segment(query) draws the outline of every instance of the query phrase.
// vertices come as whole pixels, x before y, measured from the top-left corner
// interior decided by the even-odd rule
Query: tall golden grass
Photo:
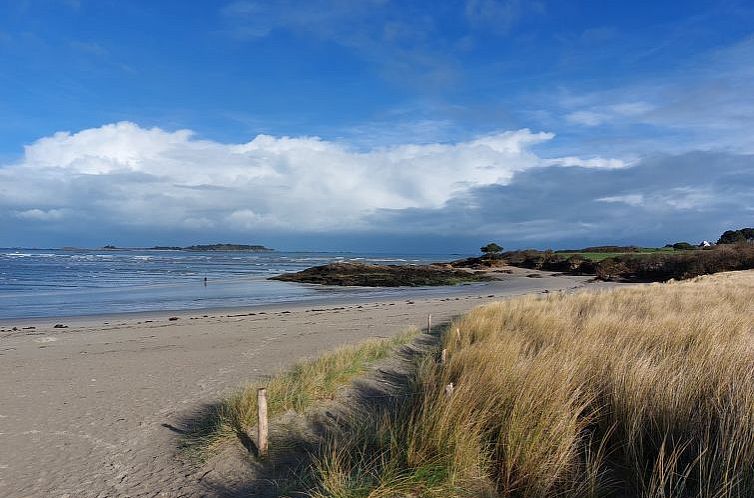
[[[303,414],[320,403],[332,400],[338,391],[347,386],[356,378],[364,374],[377,362],[387,357],[400,347],[411,342],[420,332],[416,329],[410,329],[389,339],[371,339],[355,345],[343,346],[312,360],[301,361],[268,380],[248,384],[209,409],[207,413],[194,422],[183,442],[184,448],[193,451],[202,459],[212,454],[219,446],[237,437],[245,439],[257,422],[257,390],[262,387],[267,388],[268,402],[268,416],[273,419],[288,411],[292,411]]]
[[[315,463],[316,483],[308,494],[320,497],[468,496],[509,497],[656,497],[754,497],[754,271],[713,275],[683,282],[626,288],[608,292],[521,298],[480,307],[450,325],[441,345],[449,351],[446,364],[427,357],[416,370],[417,394],[385,409],[356,415],[349,430],[333,437]],[[445,396],[445,386],[454,383],[453,395]]]

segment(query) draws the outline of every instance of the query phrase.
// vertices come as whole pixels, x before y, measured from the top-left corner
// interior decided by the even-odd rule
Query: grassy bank
[[[207,413],[194,423],[184,441],[184,446],[203,457],[209,455],[221,444],[238,437],[243,438],[256,425],[257,409],[257,390],[262,387],[267,388],[268,400],[268,416],[272,419],[290,410],[300,413],[306,412],[319,403],[332,399],[340,389],[350,384],[352,380],[365,374],[372,365],[388,356],[401,346],[407,344],[419,333],[415,329],[389,339],[375,339],[351,346],[344,346],[311,361],[303,361],[269,380],[250,384],[209,409]]]
[[[556,254],[568,258],[575,256],[582,259],[597,262],[610,258],[625,256],[639,256],[658,253],[672,254],[675,250],[666,248],[640,248],[635,251],[629,252],[594,252],[572,251],[556,251]]]
[[[611,251],[607,252],[582,251],[577,253],[528,250],[503,253],[499,258],[512,266],[549,271],[553,271],[596,276],[604,280],[635,281],[655,281],[662,282],[672,279],[687,279],[702,275],[726,271],[754,269],[754,244],[747,243],[725,244],[705,249],[684,250],[635,248],[632,252]]]
[[[478,308],[451,326],[443,341],[449,357],[445,365],[426,357],[416,373],[416,393],[378,410],[356,412],[349,430],[332,437],[314,464],[315,483],[308,495],[321,497],[466,496],[509,497],[745,497],[754,495],[754,295],[754,272],[720,274],[682,282],[616,290],[611,292],[521,298]],[[456,387],[450,397],[444,392],[450,382]]]

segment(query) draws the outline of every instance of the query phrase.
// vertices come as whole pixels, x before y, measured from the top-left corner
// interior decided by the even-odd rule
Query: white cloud
[[[595,106],[569,113],[565,115],[567,122],[585,126],[598,126],[607,123],[611,123],[629,118],[637,118],[646,115],[652,111],[653,107],[645,102],[637,101],[639,102],[623,102],[615,104],[600,106]]]
[[[635,102],[626,102],[605,106],[608,111],[615,115],[622,116],[639,116],[650,112],[655,108],[648,103],[640,101]]]
[[[718,198],[713,191],[707,188],[681,187],[671,190],[667,195],[661,196],[661,201],[671,209],[680,210],[693,210],[706,208],[718,202]]]
[[[672,211],[695,210],[705,209],[721,201],[720,196],[706,187],[677,187],[669,189],[667,192],[655,192],[648,196],[643,194],[628,194],[602,197],[595,200],[600,202],[613,203],[622,203],[634,207],[640,207],[650,208],[653,210],[668,210]]]
[[[628,194],[625,195],[608,196],[596,199],[596,200],[600,202],[611,203],[623,203],[634,207],[644,205],[644,196],[641,194]]]
[[[61,220],[65,215],[64,210],[58,209],[43,210],[39,209],[28,209],[30,210],[18,211],[15,212],[15,216],[19,219],[37,221],[54,221]]]
[[[50,137],[41,138],[33,144],[25,147],[25,165],[39,168],[48,167],[64,168],[79,173],[90,173],[94,174],[109,173],[119,169],[138,169],[147,162],[158,158],[170,150],[189,140],[192,132],[185,130],[166,132],[157,128],[143,129],[132,123],[123,122],[82,131],[74,134],[67,132],[59,132]]]
[[[589,158],[583,158],[571,156],[556,158],[543,161],[545,165],[555,166],[578,167],[589,168],[612,169],[622,168],[630,165],[626,161],[615,158],[605,158],[600,156]]]
[[[515,173],[539,166],[578,165],[588,167],[617,167],[623,164],[609,159],[540,159],[530,148],[553,138],[553,133],[534,133],[527,129],[494,133],[460,143],[407,144],[358,152],[345,144],[312,137],[274,137],[262,134],[244,144],[227,144],[198,139],[188,130],[169,132],[158,128],[144,129],[133,123],[123,122],[72,133],[60,132],[27,146],[21,162],[0,168],[0,212],[7,210],[26,220],[62,220],[67,209],[76,213],[76,223],[92,222],[135,227],[200,229],[306,231],[334,231],[388,228],[369,226],[368,215],[382,209],[435,209],[472,188],[509,183]]]
[[[746,154],[754,152],[754,136],[750,131],[750,124],[754,118],[754,55],[754,36],[750,36],[724,48],[701,53],[690,60],[667,68],[661,77],[646,77],[615,87],[587,93],[566,91],[560,94],[557,104],[567,122],[586,127],[604,126],[599,132],[611,127],[615,133],[611,140],[603,140],[610,151],[625,150],[630,147],[636,150],[679,153],[691,150],[728,151]],[[587,130],[588,135],[593,135],[595,130]]]
[[[695,152],[676,156],[666,155],[644,158],[625,168],[583,168],[547,167],[533,168],[516,175],[509,184],[475,188],[440,209],[423,209],[383,211],[374,215],[377,221],[397,227],[407,233],[451,233],[506,242],[541,241],[544,245],[558,244],[562,247],[611,243],[653,244],[716,237],[726,229],[748,226],[754,204],[754,156],[704,152]]]
[[[571,123],[587,126],[597,126],[602,124],[606,119],[605,115],[592,111],[582,111],[573,112],[566,115],[566,120]]]

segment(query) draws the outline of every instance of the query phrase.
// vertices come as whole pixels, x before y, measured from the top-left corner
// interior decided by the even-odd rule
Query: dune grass
[[[702,277],[683,282],[620,289],[608,292],[521,298],[480,307],[452,324],[442,340],[449,357],[443,366],[433,357],[423,359],[416,372],[416,394],[381,410],[355,413],[350,430],[332,436],[311,468],[316,480],[308,496],[347,498],[482,496],[487,497],[558,497],[733,498],[754,496],[754,271]],[[453,382],[455,389],[451,396],[445,396],[445,386]]]
[[[267,388],[268,404],[268,417],[272,419],[290,410],[303,414],[319,403],[332,399],[340,389],[350,384],[352,380],[365,374],[372,365],[388,356],[401,346],[406,345],[418,335],[418,330],[413,329],[391,338],[369,340],[356,345],[343,346],[318,358],[297,363],[292,368],[277,375],[268,380],[249,384],[211,408],[207,414],[196,422],[184,439],[184,448],[192,451],[202,458],[209,456],[223,443],[237,437],[244,438],[257,423],[257,390],[262,387]]]

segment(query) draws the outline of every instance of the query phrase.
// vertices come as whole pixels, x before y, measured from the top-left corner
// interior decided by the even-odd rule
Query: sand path
[[[314,356],[339,345],[394,334],[410,326],[422,326],[431,312],[436,324],[482,303],[522,293],[573,289],[584,286],[587,278],[556,276],[525,278],[526,270],[476,290],[447,297],[422,297],[420,290],[412,299],[317,306],[302,305],[231,312],[196,311],[148,317],[142,315],[59,320],[69,328],[55,329],[52,322],[42,320],[0,324],[0,496],[15,497],[35,496],[68,497],[120,496],[204,496],[218,493],[203,486],[201,472],[176,454],[177,430],[185,416],[247,381],[262,378],[302,358]]]

